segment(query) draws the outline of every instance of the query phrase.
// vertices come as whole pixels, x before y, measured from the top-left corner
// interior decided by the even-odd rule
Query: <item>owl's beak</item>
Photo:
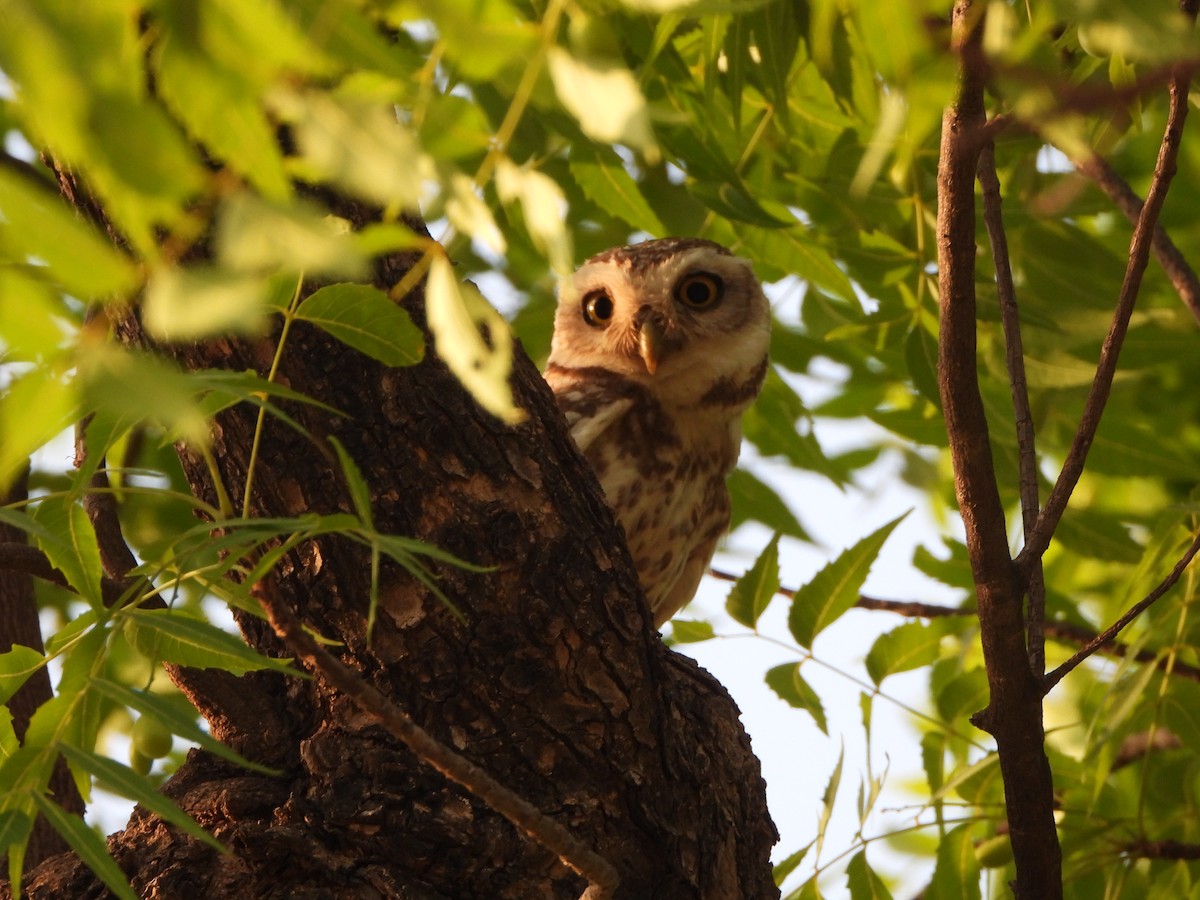
[[[663,351],[664,337],[661,326],[653,319],[648,319],[642,323],[638,333],[638,345],[639,353],[649,374],[653,375],[656,371]]]

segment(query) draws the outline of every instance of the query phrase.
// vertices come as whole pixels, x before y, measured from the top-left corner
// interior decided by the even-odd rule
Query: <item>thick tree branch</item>
[[[406,715],[378,690],[366,682],[315,641],[304,629],[300,621],[281,599],[271,581],[266,580],[255,586],[254,593],[276,633],[289,647],[327,682],[352,700],[365,713],[379,723],[427,763],[450,779],[464,787],[561,859],[563,863],[588,880],[587,900],[608,900],[621,881],[614,867],[559,824],[477,766],[434,738]]]
[[[1125,613],[1111,626],[1097,636],[1069,659],[1044,677],[1044,689],[1047,693],[1067,674],[1111,640],[1169,590],[1179,579],[1192,560],[1200,550],[1200,533],[1197,533],[1191,544],[1169,574],[1148,594]]]
[[[1035,526],[1017,560],[1018,565],[1028,573],[1034,560],[1045,552],[1081,475],[1110,393],[1121,349],[1148,261],[1153,234],[1173,176],[1187,113],[1190,70],[1180,68],[1171,82],[1169,112],[1150,189],[1133,232],[1125,275],[1111,325],[1103,343],[1096,371],[1075,436],[1060,473]]]
[[[992,250],[1013,405],[1018,449],[1019,487],[1024,537],[1028,539],[1035,525],[1039,509],[1037,462],[1033,418],[1027,388],[1019,312],[1001,210],[1001,191],[995,164],[994,145],[989,141],[981,147],[978,171],[984,206],[984,218]],[[1038,677],[1045,671],[1044,629],[1045,587],[1040,558],[1031,568],[1028,579],[1027,626],[1028,653],[1031,669]]]
[[[938,380],[955,477],[955,487],[976,589],[981,636],[990,694],[988,707],[971,720],[996,738],[1016,868],[1015,895],[1020,900],[1062,897],[1061,854],[1055,827],[1052,777],[1045,752],[1040,685],[1029,667],[1022,610],[1023,587],[1008,550],[1004,508],[999,495],[977,371],[975,272],[975,185],[980,147],[979,133],[984,124],[983,96],[988,67],[981,47],[983,11],[966,0],[958,0],[952,12],[952,41],[960,56],[959,86],[954,103],[944,112],[937,182],[938,190],[937,232],[940,309]]]

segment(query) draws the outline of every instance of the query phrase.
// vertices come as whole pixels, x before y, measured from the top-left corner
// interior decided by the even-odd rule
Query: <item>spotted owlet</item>
[[[730,502],[725,480],[736,464],[741,440],[741,416],[760,391],[766,373],[771,310],[749,263],[716,243],[701,239],[667,238],[609,250],[590,259],[561,285],[546,377],[568,422],[574,440],[590,462],[622,527],[657,628],[690,601],[730,520]]]

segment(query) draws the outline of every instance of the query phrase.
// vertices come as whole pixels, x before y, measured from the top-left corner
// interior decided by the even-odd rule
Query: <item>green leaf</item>
[[[87,752],[67,744],[59,744],[58,749],[70,764],[86,771],[105,789],[129,799],[200,841],[221,851],[225,850],[224,846],[165,795],[159,791],[149,778],[139,775],[132,769],[111,759]]]
[[[317,325],[339,340],[389,366],[407,366],[419,362],[424,356],[424,336],[412,322],[408,314],[385,294],[372,286],[357,284],[338,284],[320,288],[302,301],[297,311],[297,318]]]
[[[584,133],[602,144],[620,143],[636,149],[649,160],[657,160],[659,156],[645,99],[634,74],[617,60],[575,57],[561,47],[551,47],[548,56],[548,67],[557,94],[562,104],[577,120]]]
[[[115,861],[109,854],[103,838],[84,823],[81,817],[68,813],[40,793],[35,793],[32,798],[39,811],[86,865],[116,896],[125,900],[138,900],[137,895],[131,888],[128,880]]]
[[[976,666],[956,675],[935,691],[934,698],[938,712],[946,721],[951,722],[959,718],[968,716],[986,707],[988,703],[990,692],[986,672],[982,667]]]
[[[789,629],[797,641],[806,648],[811,647],[812,641],[821,631],[854,606],[871,567],[887,538],[907,513],[886,524],[844,552],[834,561],[825,566],[811,581],[794,594],[789,619]]]
[[[925,893],[926,900],[980,900],[979,877],[979,868],[970,834],[971,825],[960,825],[946,834],[939,843],[934,874]]]
[[[726,601],[726,611],[738,622],[750,628],[756,628],[758,619],[780,588],[778,553],[779,534],[775,534],[750,568],[733,586]]]
[[[708,182],[697,182],[691,185],[691,193],[714,212],[734,222],[744,223],[762,228],[789,228],[796,224],[795,220],[784,219],[772,214],[739,183],[731,182],[712,183]]]
[[[778,493],[745,468],[737,468],[727,477],[726,482],[730,494],[732,510],[731,531],[746,521],[756,521],[781,534],[811,542],[811,538]]]
[[[366,261],[346,221],[332,216],[315,204],[271,202],[246,191],[238,191],[225,199],[219,211],[216,240],[218,257],[224,265],[237,271],[260,275],[264,273],[323,276],[322,280],[353,280],[369,277]]]
[[[0,208],[3,212],[3,224],[0,228],[6,242],[22,255],[34,257],[45,263],[53,277],[70,293],[81,299],[102,299],[128,291],[136,284],[137,274],[133,264],[113,247],[111,243],[77,215],[56,195],[35,185],[8,168],[0,168]]]
[[[929,665],[939,657],[942,638],[945,634],[945,626],[939,622],[923,623],[915,622],[902,625],[878,637],[866,657],[866,668],[876,686],[887,676]]]
[[[240,72],[198,52],[179,36],[170,36],[156,43],[156,90],[193,139],[206,146],[211,155],[227,162],[234,171],[243,175],[267,198],[281,199],[291,195],[291,186],[274,132],[257,97],[252,73]]]
[[[333,446],[349,490],[356,514],[364,525],[370,527],[373,520],[370,495],[370,491],[361,471],[341,442],[335,436],[329,436],[327,440]]]
[[[773,867],[773,879],[777,887],[781,886],[788,876],[797,869],[813,845],[812,841],[810,843],[789,855]]]
[[[65,429],[77,417],[79,401],[79,384],[75,378],[67,378],[50,366],[39,366],[16,378],[0,391],[0,487],[7,486],[16,474],[25,467],[31,454]]]
[[[110,428],[124,430],[142,422],[149,422],[163,427],[175,438],[198,444],[207,442],[209,434],[208,421],[194,398],[198,392],[196,375],[181,371],[162,359],[109,344],[87,347],[79,362],[86,407],[111,419]]]
[[[515,405],[509,381],[512,365],[512,337],[506,322],[471,285],[460,285],[447,258],[439,254],[432,258],[426,286],[426,303],[429,329],[433,332],[437,354],[484,409],[511,425],[523,420],[525,413]]]
[[[250,648],[240,639],[197,617],[172,609],[137,609],[124,612],[126,637],[139,653],[152,660],[160,660],[194,668],[218,668],[240,675],[250,671],[268,669],[288,674],[296,674],[288,659],[278,659],[265,656]]]
[[[32,648],[16,644],[7,652],[0,654],[0,703],[6,703],[25,681],[46,663],[45,656]]]
[[[827,721],[823,706],[818,695],[800,675],[801,663],[788,663],[774,667],[767,672],[765,678],[766,682],[778,696],[791,706],[809,712],[822,732],[828,734]]]
[[[194,718],[184,715],[171,702],[148,691],[134,691],[115,682],[92,677],[89,684],[90,690],[122,705],[131,707],[143,714],[155,716],[175,734],[198,745],[224,759],[254,771],[269,775],[278,775],[278,771],[248,760],[198,727]]]
[[[41,500],[34,511],[34,517],[49,535],[37,539],[37,543],[52,565],[63,573],[68,583],[85,599],[95,606],[102,603],[100,585],[103,572],[95,531],[83,507],[72,498],[63,496],[49,496]]]
[[[700,621],[676,619],[671,619],[672,639],[677,643],[695,643],[713,639],[715,635],[712,624],[706,621]]]
[[[606,212],[618,217],[635,228],[655,236],[664,236],[667,230],[616,153],[610,149],[582,143],[572,147],[569,163],[572,176],[586,197]]]
[[[818,821],[817,851],[818,857],[823,846],[827,828],[834,811],[835,803],[841,780],[844,760],[844,744],[840,749],[837,763],[830,777],[822,796],[822,806]]]
[[[14,809],[0,810],[0,851],[6,854],[8,848],[27,839],[33,823],[33,818],[23,812]]]
[[[851,859],[847,871],[847,881],[851,900],[892,900],[892,895],[882,880],[871,868],[867,862],[866,851],[862,850]]]
[[[329,0],[290,0],[286,7],[287,12],[293,17],[311,42],[323,52],[350,67],[368,67],[391,77],[405,81],[416,77],[425,60],[411,50],[394,35],[388,35],[378,23],[368,18],[357,4],[343,0],[332,4]]]
[[[792,387],[772,367],[768,372],[759,396],[743,418],[744,436],[766,456],[782,455],[796,467],[820,473],[839,484],[844,482],[845,474],[824,454],[812,432],[802,433],[796,423],[807,415],[803,402]]]

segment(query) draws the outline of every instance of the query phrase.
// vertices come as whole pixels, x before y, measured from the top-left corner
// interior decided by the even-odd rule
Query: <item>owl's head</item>
[[[688,382],[738,375],[761,365],[766,355],[771,317],[768,303],[749,263],[715,242],[700,239],[666,238],[608,250],[588,260],[560,285],[550,362],[574,368],[600,367],[653,387],[658,392],[691,393]]]

